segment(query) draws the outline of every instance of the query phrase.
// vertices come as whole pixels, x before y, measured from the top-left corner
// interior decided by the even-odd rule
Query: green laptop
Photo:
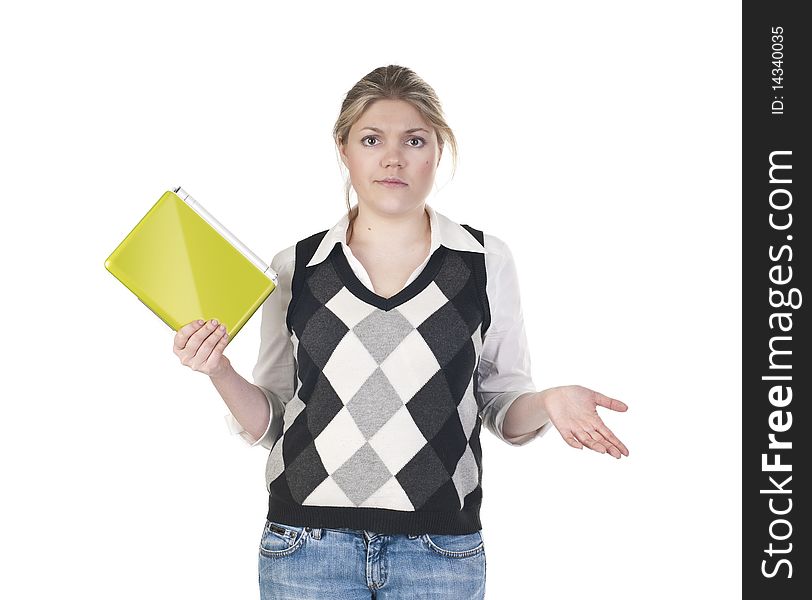
[[[197,319],[216,319],[225,325],[230,343],[245,324],[275,288],[278,280],[277,274],[244,245],[183,189],[179,187],[162,196],[109,256],[105,262],[105,268],[132,292],[174,331]]]

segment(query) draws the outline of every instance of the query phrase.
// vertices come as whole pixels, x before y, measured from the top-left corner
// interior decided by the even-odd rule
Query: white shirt
[[[549,418],[532,436],[519,443],[503,435],[503,422],[512,403],[522,394],[537,391],[532,379],[530,360],[521,306],[518,280],[513,257],[505,241],[484,232],[484,247],[463,227],[425,204],[430,218],[431,242],[428,256],[412,273],[403,287],[412,282],[421,272],[440,245],[456,250],[484,253],[487,279],[486,289],[492,320],[484,336],[478,368],[479,386],[483,407],[480,413],[485,427],[509,445],[521,446],[546,433],[551,425]],[[294,395],[295,362],[292,342],[286,326],[286,313],[291,297],[291,283],[295,260],[295,244],[277,253],[270,264],[279,277],[277,287],[262,305],[261,338],[258,360],[253,370],[253,381],[265,394],[270,406],[271,419],[262,438],[254,439],[229,412],[225,417],[230,431],[241,436],[250,446],[261,445],[269,450],[281,434],[285,405]],[[325,260],[336,243],[340,243],[348,262],[359,279],[370,291],[375,291],[368,273],[346,243],[349,218],[345,215],[327,232],[307,266],[313,265]]]

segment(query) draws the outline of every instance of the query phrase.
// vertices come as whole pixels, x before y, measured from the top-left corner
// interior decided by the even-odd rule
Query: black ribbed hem
[[[268,520],[296,526],[316,528],[349,528],[385,534],[400,534],[421,535],[425,533],[432,534],[450,534],[459,535],[473,533],[480,530],[479,506],[468,510],[448,512],[406,511],[366,507],[350,507],[308,506],[284,503],[269,495]]]

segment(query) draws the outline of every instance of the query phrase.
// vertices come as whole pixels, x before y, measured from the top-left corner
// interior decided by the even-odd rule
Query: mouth
[[[388,187],[404,187],[408,185],[405,182],[397,178],[388,178],[384,179],[375,181],[378,183]]]

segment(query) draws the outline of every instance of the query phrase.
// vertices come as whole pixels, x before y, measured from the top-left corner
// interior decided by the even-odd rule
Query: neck
[[[391,256],[425,252],[431,241],[430,217],[423,202],[412,210],[397,215],[383,214],[359,205],[357,215],[351,222],[347,234],[347,243],[352,247],[362,248],[380,255]]]

